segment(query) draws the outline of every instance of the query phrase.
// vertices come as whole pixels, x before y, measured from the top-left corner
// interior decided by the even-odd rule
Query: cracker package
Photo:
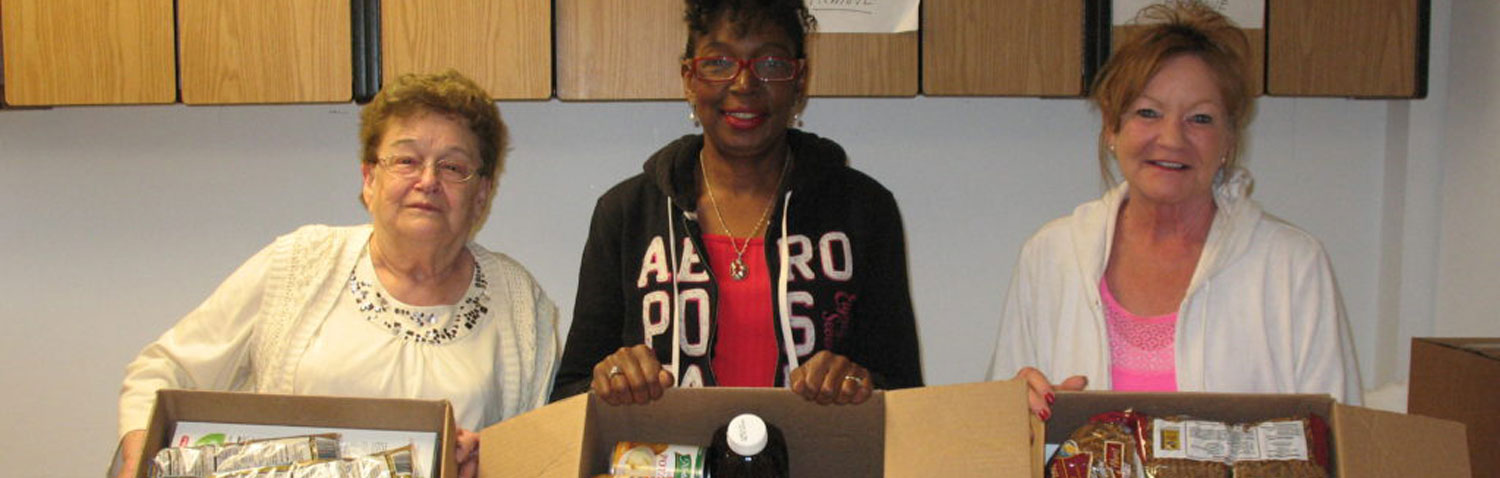
[[[1229,476],[1232,435],[1230,426],[1221,422],[1197,420],[1179,416],[1144,420],[1142,438],[1144,451],[1143,467],[1146,478],[1224,478]]]
[[[1317,415],[1302,417],[1274,419],[1240,426],[1235,445],[1233,468],[1233,477],[1238,478],[1328,478],[1328,425]]]

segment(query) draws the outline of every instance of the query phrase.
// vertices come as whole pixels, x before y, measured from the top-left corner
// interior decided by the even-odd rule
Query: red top
[[[771,282],[762,239],[751,239],[742,258],[748,273],[743,280],[734,280],[730,272],[730,265],[737,256],[729,236],[715,235],[704,235],[704,244],[718,289],[717,326],[712,362],[713,372],[719,386],[754,387],[770,387],[774,385],[778,360],[776,332],[774,321]]]

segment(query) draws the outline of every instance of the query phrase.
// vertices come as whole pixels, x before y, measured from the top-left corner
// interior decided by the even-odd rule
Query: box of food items
[[[1455,422],[1340,405],[1326,395],[1182,393],[1060,392],[1050,421],[1044,425],[1028,412],[1025,385],[1019,382],[990,382],[882,392],[858,406],[819,406],[784,390],[723,388],[669,390],[662,399],[647,405],[611,406],[590,395],[577,396],[508,420],[482,431],[481,475],[556,478],[598,478],[645,476],[704,476],[700,470],[713,468],[714,457],[724,455],[723,427],[741,413],[752,413],[781,433],[791,477],[946,477],[1174,478],[1185,477],[1242,478],[1469,477],[1464,427]]]
[[[1466,425],[1472,469],[1475,477],[1500,477],[1500,425],[1500,376],[1500,338],[1414,338],[1412,343],[1408,403],[1408,413],[1457,421]]]
[[[1054,414],[1046,426],[1046,442],[1057,446],[1045,463],[1046,476],[1073,478],[1116,477],[1183,478],[1330,478],[1437,477],[1468,478],[1469,466],[1462,423],[1341,405],[1325,395],[1218,394],[1214,393],[1059,392],[1053,407]]]
[[[352,478],[450,478],[456,475],[456,465],[452,460],[456,429],[448,401],[306,396],[176,390],[159,390],[136,478],[181,477],[222,478]]]
[[[780,433],[792,477],[970,477],[1027,476],[1037,455],[1030,438],[1032,419],[1027,409],[1024,383],[990,382],[879,392],[862,405],[817,405],[783,389],[716,388],[667,390],[661,399],[646,405],[611,406],[591,394],[575,396],[484,429],[481,433],[480,474],[487,477],[592,478],[617,474],[621,476],[697,476],[699,457],[725,456],[723,443],[726,425],[742,414],[752,414]],[[650,467],[655,461],[687,464],[685,474],[670,474],[674,467]],[[761,474],[733,474],[737,476],[768,476]]]

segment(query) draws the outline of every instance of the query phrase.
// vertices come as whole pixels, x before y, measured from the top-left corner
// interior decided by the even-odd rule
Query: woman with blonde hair
[[[1124,178],[1101,197],[1042,227],[1023,247],[1004,306],[989,379],[1021,378],[1031,386],[1031,408],[1046,420],[1056,390],[1092,388],[1115,390],[1325,393],[1347,403],[1359,403],[1361,390],[1341,301],[1327,254],[1312,235],[1264,212],[1249,196],[1253,180],[1240,163],[1245,134],[1254,107],[1246,63],[1248,44],[1242,32],[1215,10],[1195,1],[1174,1],[1145,8],[1138,19],[1148,25],[1125,39],[1097,77],[1091,99],[1101,113],[1100,170],[1108,183],[1114,183],[1113,167]]]

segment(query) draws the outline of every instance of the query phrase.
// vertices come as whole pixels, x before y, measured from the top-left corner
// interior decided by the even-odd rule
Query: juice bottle
[[[727,424],[716,431],[709,453],[709,478],[789,478],[789,462],[785,441],[779,429],[753,414],[745,413],[735,417]]]

